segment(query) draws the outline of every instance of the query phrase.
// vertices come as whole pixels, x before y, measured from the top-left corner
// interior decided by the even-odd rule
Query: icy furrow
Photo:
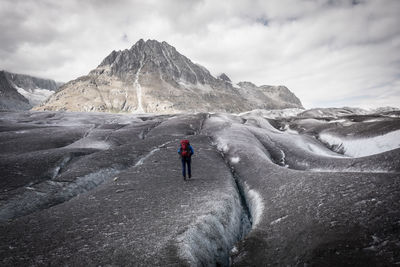
[[[136,167],[142,165],[146,159],[153,155],[156,152],[160,150],[160,148],[156,148],[154,149],[148,153],[148,154],[141,158],[140,159],[134,166]]]
[[[82,177],[78,177],[75,181],[70,183],[64,182],[46,181],[41,183],[34,187],[29,187],[23,194],[13,198],[0,208],[0,221],[5,221],[29,214],[64,202],[82,193],[88,192],[104,182],[109,180],[120,172],[119,170],[111,168],[106,168],[93,173],[91,173]]]
[[[214,210],[209,214],[201,217],[186,230],[182,235],[178,236],[177,241],[179,245],[179,256],[188,262],[190,266],[229,266],[229,253],[234,244],[240,240],[240,236],[242,225],[242,212],[240,200],[238,193],[233,190],[228,194],[226,193],[220,196],[220,201],[214,204]]]
[[[63,158],[62,159],[60,163],[55,167],[51,176],[51,179],[54,179],[60,172],[69,161],[71,161],[72,158],[71,155],[68,155]]]
[[[144,161],[148,159],[150,157],[155,153],[158,151],[160,151],[160,149],[165,147],[169,144],[175,141],[169,141],[162,144],[155,148],[145,155],[139,159],[135,165],[133,166],[136,167],[142,165],[143,165]]]
[[[150,127],[147,128],[139,133],[139,138],[143,140],[146,139],[147,135],[154,129],[161,124],[161,121],[160,121],[156,123]]]
[[[400,148],[400,130],[395,131],[382,135],[373,137],[365,138],[349,138],[341,137],[328,133],[322,133],[319,135],[319,139],[333,148],[334,151],[339,152],[343,152],[343,154],[354,157],[360,157],[372,155],[384,152],[398,148]]]
[[[12,219],[32,213],[64,202],[80,194],[90,191],[103,183],[110,180],[123,171],[132,166],[118,166],[116,165],[112,167],[101,169],[95,172],[90,173],[81,177],[77,177],[73,182],[57,181],[45,181],[34,186],[26,187],[27,190],[22,194],[12,198],[5,204],[0,207],[0,221],[3,221]],[[139,159],[134,166],[135,167],[142,165],[145,160],[171,142],[171,141],[160,145]],[[72,158],[67,155],[53,171],[52,178],[53,179],[58,175],[60,171]]]
[[[252,189],[245,182],[245,186],[243,191],[244,197],[247,201],[251,216],[253,219],[252,223],[252,227],[254,228],[258,225],[261,220],[264,208],[264,204],[261,196],[256,190]]]
[[[252,223],[250,212],[239,181],[232,170],[228,163],[226,163],[232,174],[232,187],[228,192],[221,195],[218,202],[214,203],[214,210],[208,215],[201,217],[193,224],[181,235],[177,239],[179,246],[179,251],[180,257],[186,260],[190,266],[230,266],[230,254],[236,243],[242,239],[248,234],[252,227]]]
[[[92,131],[96,128],[96,124],[92,124],[92,127],[91,125],[90,129],[87,130],[83,136],[82,139],[88,137]]]

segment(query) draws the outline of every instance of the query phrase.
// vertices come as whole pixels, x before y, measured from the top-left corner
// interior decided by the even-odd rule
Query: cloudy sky
[[[86,74],[95,67],[113,50],[130,48],[139,38],[166,41],[191,60],[206,67],[215,75],[225,72],[234,82],[246,80],[261,85],[285,85],[301,99],[305,107],[353,106],[366,107],[391,106],[400,107],[400,26],[400,0],[194,0],[71,0],[65,1],[43,0],[0,0],[0,69],[50,78],[65,82]]]

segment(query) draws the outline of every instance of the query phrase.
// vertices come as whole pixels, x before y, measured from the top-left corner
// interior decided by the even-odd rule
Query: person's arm
[[[193,150],[192,146],[189,146],[191,153],[192,156],[194,154],[194,150]]]
[[[180,156],[181,152],[181,148],[178,149],[178,153]]]

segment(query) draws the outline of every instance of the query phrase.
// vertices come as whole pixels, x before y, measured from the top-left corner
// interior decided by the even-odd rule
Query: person
[[[191,178],[191,157],[194,153],[194,151],[188,140],[184,139],[186,140],[181,140],[179,149],[178,150],[178,154],[180,155],[182,164],[182,174],[185,181],[186,179],[186,164],[187,166],[188,178]]]

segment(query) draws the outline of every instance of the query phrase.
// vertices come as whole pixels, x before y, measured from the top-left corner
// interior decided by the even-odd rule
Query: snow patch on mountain
[[[33,89],[26,89],[16,86],[15,86],[18,92],[19,93],[29,100],[29,103],[33,106],[39,105],[56,92],[46,89],[39,88]]]

